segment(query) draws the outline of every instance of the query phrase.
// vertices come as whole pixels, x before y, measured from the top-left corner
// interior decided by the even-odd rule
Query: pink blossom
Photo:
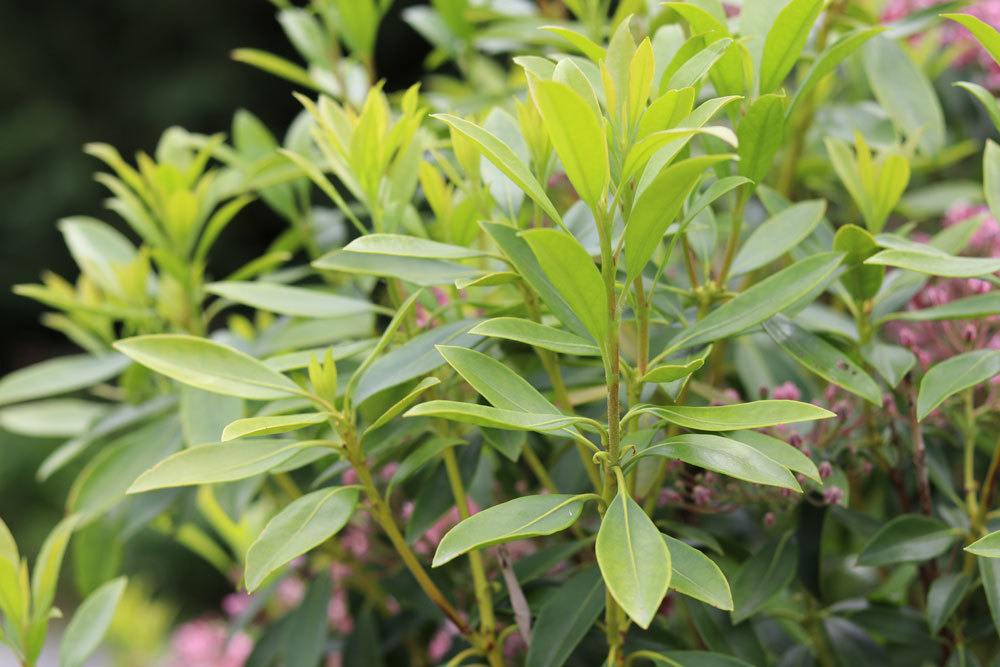
[[[350,613],[347,594],[345,589],[341,587],[335,590],[328,603],[327,611],[327,615],[330,625],[338,632],[343,635],[349,635],[353,629],[353,619]]]
[[[657,504],[660,507],[666,506],[672,504],[679,504],[682,500],[682,495],[672,488],[665,488],[660,491]]]
[[[818,467],[818,470],[820,478],[823,479],[829,478],[833,473],[833,469],[831,463],[828,461],[822,461]]]
[[[454,638],[458,633],[457,629],[449,620],[435,632],[430,641],[427,648],[428,656],[435,663],[440,662],[450,651],[454,641]]]
[[[244,613],[248,608],[252,600],[251,596],[244,592],[235,592],[227,595],[223,598],[222,607],[226,614],[231,617],[235,617]]]
[[[170,667],[242,667],[253,650],[253,640],[245,633],[239,632],[230,639],[226,625],[220,621],[207,619],[199,619],[181,625],[175,632],[171,641],[171,655],[166,664]]]
[[[692,490],[692,499],[696,505],[703,506],[709,504],[712,497],[712,490],[702,485],[696,485]]]
[[[801,397],[801,393],[797,386],[792,381],[786,381],[772,390],[772,398],[780,400],[799,400]]]
[[[305,584],[300,578],[293,576],[282,579],[277,588],[277,598],[285,608],[293,608],[299,605],[303,598],[305,593]]]
[[[844,499],[844,492],[840,487],[832,486],[824,489],[823,496],[824,502],[831,505],[836,504],[841,504]]]

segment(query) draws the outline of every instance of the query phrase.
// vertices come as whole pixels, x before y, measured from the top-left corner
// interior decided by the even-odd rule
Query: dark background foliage
[[[81,151],[87,141],[112,143],[130,161],[138,150],[153,152],[161,132],[172,124],[203,133],[227,132],[236,109],[248,108],[280,136],[300,109],[287,83],[230,59],[233,48],[253,46],[298,60],[275,19],[275,7],[264,0],[151,0],[85,1],[45,0],[37,2],[0,2],[0,284],[0,306],[5,320],[0,332],[0,375],[74,349],[64,338],[40,325],[41,305],[10,293],[16,283],[36,282],[45,269],[75,280],[77,272],[55,223],[72,214],[99,217],[130,233],[115,215],[102,207],[106,192],[91,176],[103,166]],[[5,442],[0,460],[0,510],[27,552],[32,553],[60,513],[67,486],[78,471],[72,467],[41,486],[34,482],[34,471],[52,446],[0,432]],[[380,33],[377,65],[390,90],[407,86],[419,77],[428,46],[401,20],[400,11],[415,0],[397,0]],[[214,605],[228,587],[210,568],[166,540],[140,547],[126,557],[143,559],[143,569],[170,577],[165,568],[181,568],[188,582],[187,595],[198,590],[204,604]],[[256,203],[242,214],[218,247],[226,249],[214,258],[213,268],[221,275],[253,257],[284,228],[265,206]]]

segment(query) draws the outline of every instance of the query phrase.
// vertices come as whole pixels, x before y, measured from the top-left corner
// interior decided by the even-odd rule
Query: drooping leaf
[[[680,333],[668,344],[667,353],[683,348],[707,343],[741,333],[789,307],[829,279],[844,257],[843,253],[820,253],[808,257],[760,281]]]
[[[733,600],[728,582],[719,567],[709,558],[700,551],[681,541],[664,534],[663,538],[670,552],[672,568],[671,587],[681,593],[702,601],[713,606],[727,611],[733,609]]]
[[[511,148],[485,129],[471,122],[450,114],[436,114],[432,116],[446,123],[455,130],[471,140],[488,160],[509,178],[539,206],[543,212],[556,222],[561,222],[561,218],[542,187],[532,174],[530,170]]]
[[[121,355],[112,353],[103,355],[71,355],[48,360],[13,372],[0,380],[0,405],[4,405],[66,393],[87,387],[114,377],[123,371],[130,363],[128,359]]]
[[[882,392],[874,380],[848,356],[822,338],[807,331],[790,320],[779,315],[764,323],[764,329],[779,346],[800,364],[822,378],[878,406],[882,405]]]
[[[945,552],[958,538],[957,530],[936,519],[920,515],[902,515],[891,520],[874,535],[865,546],[858,558],[858,565],[877,566],[908,562],[920,562],[934,558]]]
[[[408,417],[428,416],[493,428],[545,432],[561,430],[569,425],[591,421],[585,418],[547,413],[534,413],[496,408],[491,406],[445,400],[434,400],[426,403],[418,404],[404,414]]]
[[[227,281],[212,283],[205,286],[205,291],[235,302],[251,306],[258,309],[289,316],[314,318],[337,317],[380,310],[376,305],[364,300],[346,297],[318,290],[264,282]]]
[[[631,619],[642,628],[648,628],[669,588],[672,573],[671,554],[654,523],[624,489],[620,488],[602,518],[595,547],[598,564],[609,593]]]
[[[208,444],[185,450],[168,457],[138,477],[127,491],[131,494],[140,493],[156,489],[236,481],[264,473],[284,463],[304,450],[313,447],[330,447],[323,442],[298,442],[282,439],[239,441],[235,440],[223,443]]]
[[[37,437],[71,437],[87,431],[91,424],[107,413],[108,404],[72,398],[55,398],[19,404],[0,409],[0,426],[7,431]]]
[[[295,558],[318,546],[334,535],[346,524],[353,512],[358,499],[359,488],[347,486],[326,488],[305,495],[295,500],[270,520],[248,550],[244,577],[248,591],[255,591],[270,574]]]
[[[560,353],[573,355],[592,356],[600,354],[599,348],[591,342],[575,334],[526,319],[510,317],[499,317],[482,322],[472,329],[469,333],[515,341]]]
[[[115,342],[115,348],[140,364],[180,382],[210,391],[249,399],[268,400],[303,394],[302,390],[288,378],[245,353],[207,339],[177,334],[160,334],[129,338]]]
[[[564,494],[524,496],[481,511],[460,522],[445,534],[438,546],[433,559],[433,566],[438,567],[471,550],[520,539],[553,534],[569,527],[580,517],[585,500],[577,496]]]
[[[992,378],[1000,373],[1000,350],[990,350],[986,349],[968,352],[954,356],[936,364],[929,369],[921,380],[917,402],[918,418],[922,420],[947,398],[965,389],[975,386]]]
[[[661,443],[648,447],[635,456],[630,462],[650,456],[657,456],[684,461],[685,463],[754,483],[787,488],[798,492],[802,489],[788,469],[754,448],[740,441],[720,436],[700,433],[675,436]]]

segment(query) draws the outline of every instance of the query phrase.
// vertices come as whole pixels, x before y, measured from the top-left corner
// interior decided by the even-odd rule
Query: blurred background
[[[250,109],[280,137],[300,108],[287,83],[229,58],[232,49],[251,46],[298,60],[275,19],[276,7],[265,0],[134,0],[66,2],[0,2],[0,144],[0,305],[5,321],[0,333],[0,375],[74,349],[64,338],[39,324],[40,304],[11,294],[13,284],[35,282],[45,269],[73,279],[77,273],[55,224],[60,218],[73,215],[98,216],[128,234],[126,226],[102,205],[106,190],[91,178],[102,165],[82,152],[82,145],[93,140],[113,144],[130,162],[137,150],[153,151],[161,132],[172,124],[203,133],[227,132],[236,109]],[[45,534],[61,516],[67,486],[79,470],[71,466],[41,486],[34,481],[38,464],[57,443],[23,439],[0,431],[0,509],[26,554],[34,554]],[[167,540],[136,549],[130,557],[143,559],[143,569],[158,574],[153,586],[182,596],[169,602],[185,614],[216,605],[229,586],[214,570]],[[400,12],[417,1],[397,0],[383,24],[376,59],[390,91],[417,81],[429,47],[401,19]],[[232,270],[260,252],[286,226],[259,202],[246,210],[224,235],[217,272]]]

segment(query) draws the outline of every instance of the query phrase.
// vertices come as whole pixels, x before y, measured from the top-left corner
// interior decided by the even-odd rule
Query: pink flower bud
[[[700,485],[696,485],[692,491],[692,498],[695,504],[699,506],[703,506],[710,503],[712,496],[712,491],[707,487]]]
[[[830,477],[833,473],[833,468],[829,461],[822,461],[818,467],[819,474],[822,479],[826,479]]]
[[[776,521],[775,513],[771,512],[767,512],[763,518],[763,523],[765,527],[770,527],[774,525]]]
[[[786,400],[799,400],[801,397],[800,389],[791,381],[787,381],[774,388],[772,395],[773,399]]]
[[[836,486],[832,486],[824,490],[823,495],[824,502],[831,505],[836,504],[840,504],[844,498],[844,493],[842,489]]]
[[[981,294],[989,292],[991,288],[990,284],[984,280],[976,278],[971,278],[966,281],[966,286],[969,291],[976,294]]]

